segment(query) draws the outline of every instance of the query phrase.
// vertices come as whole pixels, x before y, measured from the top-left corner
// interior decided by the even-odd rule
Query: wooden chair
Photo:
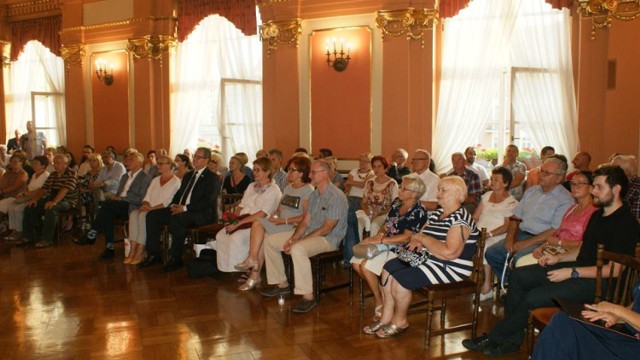
[[[629,304],[632,296],[631,291],[633,286],[637,280],[640,269],[640,243],[638,243],[635,250],[635,257],[605,251],[603,243],[598,245],[597,256],[597,270],[595,298],[595,304],[603,300],[618,304],[625,306]],[[526,339],[527,341],[527,357],[531,357],[533,350],[535,338],[534,334],[536,329],[542,331],[554,315],[561,310],[557,307],[546,307],[535,309],[529,312],[529,316]],[[612,266],[608,274],[603,275],[602,271],[605,261],[611,261],[619,265],[614,267]],[[608,286],[603,286],[604,280]]]
[[[468,279],[459,282],[447,284],[436,284],[425,286],[415,291],[426,297],[426,307],[427,319],[425,333],[425,349],[429,348],[431,337],[450,333],[468,329],[472,330],[471,337],[476,337],[479,308],[479,298],[484,279],[483,261],[486,236],[486,228],[482,228],[478,242],[476,251],[473,257],[473,269],[471,274]],[[473,303],[473,313],[471,322],[447,328],[445,327],[446,309],[446,304],[447,298],[463,295],[469,295],[474,294]],[[436,330],[432,330],[433,314],[436,311],[440,311],[440,328]],[[434,306],[434,299],[440,298],[442,303],[438,306]]]
[[[316,301],[319,302],[321,294],[342,288],[349,287],[349,295],[353,294],[353,267],[348,267],[348,277],[347,281],[329,286],[324,286],[325,282],[325,266],[328,264],[333,264],[341,261],[343,257],[343,246],[342,243],[338,250],[318,254],[309,258],[311,264],[313,276],[313,291]],[[293,267],[293,263],[290,255],[283,252],[282,253],[285,265],[285,268],[291,287],[295,287],[295,280],[292,269]]]

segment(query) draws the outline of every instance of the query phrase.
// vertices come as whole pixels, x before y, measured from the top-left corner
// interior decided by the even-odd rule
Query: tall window
[[[483,155],[488,162],[496,156],[501,162],[503,149],[512,142],[521,148],[521,157],[531,165],[536,165],[537,154],[543,146],[550,145],[569,158],[577,151],[577,120],[572,71],[570,40],[570,17],[568,9],[555,10],[543,0],[475,0],[457,16],[446,20],[443,42],[443,63],[440,98],[434,143],[434,157],[440,171],[450,167],[450,154],[456,151],[462,151],[468,146],[477,146],[480,159]]]
[[[11,138],[15,129],[19,129],[23,134],[26,130],[26,122],[32,120],[38,132],[43,132],[47,138],[48,146],[66,145],[66,118],[64,93],[65,89],[64,76],[64,64],[63,59],[54,55],[38,41],[30,41],[25,46],[23,51],[18,60],[12,63],[8,72],[7,81],[8,85],[5,100],[7,111],[7,125],[6,130],[7,138]]]
[[[242,151],[251,155],[262,147],[262,47],[258,36],[244,36],[234,25],[224,18],[217,15],[213,15],[204,19],[195,29],[184,42],[178,45],[175,67],[172,72],[171,94],[173,106],[171,121],[171,154],[180,153],[186,148],[193,149],[198,146],[221,147],[226,161],[234,152]]]

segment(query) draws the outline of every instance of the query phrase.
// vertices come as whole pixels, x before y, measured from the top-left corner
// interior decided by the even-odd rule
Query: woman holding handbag
[[[451,283],[467,279],[473,270],[472,258],[476,250],[479,232],[471,216],[462,205],[467,195],[467,187],[463,179],[457,176],[451,176],[439,180],[437,200],[440,207],[429,215],[427,223],[420,232],[412,236],[410,243],[398,249],[398,257],[386,263],[381,276],[382,289],[384,301],[381,319],[362,329],[366,334],[374,334],[380,338],[388,338],[402,333],[408,328],[407,313],[412,297],[412,291],[426,285],[438,283]]]
[[[402,185],[397,198],[392,204],[384,223],[377,233],[365,239],[361,243],[354,246],[354,256],[351,261],[354,270],[365,280],[372,291],[375,301],[375,311],[374,320],[379,320],[382,314],[383,300],[379,284],[379,277],[386,262],[397,257],[394,252],[396,246],[408,242],[413,234],[419,231],[426,220],[426,211],[419,200],[426,190],[426,186],[420,177],[414,173],[402,177]],[[356,253],[358,247],[362,248],[379,244],[387,245],[387,249],[370,258],[358,257]]]

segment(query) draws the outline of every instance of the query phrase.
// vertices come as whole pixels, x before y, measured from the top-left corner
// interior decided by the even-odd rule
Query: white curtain
[[[450,168],[450,154],[476,144],[476,140],[495,110],[495,100],[500,91],[503,73],[513,68],[515,73],[513,100],[514,115],[537,144],[553,145],[559,153],[571,156],[577,147],[576,110],[571,66],[570,23],[568,11],[553,10],[544,0],[475,0],[457,16],[446,20],[444,34],[441,88],[434,140],[434,158],[439,172]],[[518,68],[534,68],[543,70],[518,70]]]
[[[48,135],[49,144],[66,145],[66,126],[64,62],[62,58],[54,55],[38,41],[31,41],[26,44],[22,53],[17,61],[11,63],[6,96],[7,116],[7,124],[6,128],[7,138],[11,138],[15,129],[19,129],[23,134],[26,130],[26,122],[32,120],[31,93],[36,92],[58,93],[63,95],[48,96],[48,112],[43,119],[37,119],[37,126],[56,127],[56,131],[47,134],[55,134],[57,138]],[[45,119],[54,119],[53,123],[44,123]]]
[[[193,149],[198,146],[198,140],[202,123],[212,123],[218,127],[219,133],[223,133],[221,107],[221,87],[222,79],[233,79],[262,81],[262,48],[257,36],[245,36],[226,19],[217,15],[213,15],[204,19],[200,23],[183,43],[178,44],[174,78],[171,90],[173,108],[171,119],[171,154],[181,153],[186,148]],[[261,113],[262,99],[261,92],[259,96],[243,96],[241,104],[245,109],[240,113],[251,114],[259,114],[261,123]],[[262,142],[260,125],[259,129],[248,128],[241,134],[247,134],[247,138],[234,139],[241,144],[260,142],[254,145],[259,148]],[[230,151],[244,151],[251,154],[250,149],[243,148]],[[245,120],[250,125],[255,121]],[[255,131],[259,131],[260,136],[255,136]],[[244,121],[234,121],[239,124]]]

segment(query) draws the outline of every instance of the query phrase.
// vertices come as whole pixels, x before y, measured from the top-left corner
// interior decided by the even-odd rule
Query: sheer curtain
[[[451,167],[450,157],[453,152],[463,151],[466,146],[474,145],[478,134],[482,131],[493,110],[492,106],[495,95],[499,90],[503,69],[507,64],[509,54],[508,49],[509,38],[515,25],[517,9],[520,5],[520,1],[489,0],[477,0],[472,2],[455,17],[446,20],[444,33],[440,96],[433,146],[434,152],[433,157],[437,167],[437,172],[443,172]]]
[[[6,95],[7,117],[7,124],[6,128],[7,138],[12,138],[14,129],[19,129],[23,134],[26,130],[26,122],[32,120],[31,92],[45,92],[62,94],[62,96],[51,96],[52,110],[47,117],[55,119],[58,139],[49,139],[51,144],[66,144],[66,115],[64,95],[65,85],[64,62],[62,58],[53,54],[38,41],[29,41],[17,61],[11,63],[9,74],[9,84]],[[37,126],[48,126],[53,125],[37,122]]]
[[[171,154],[180,153],[186,148],[193,149],[198,146],[199,127],[205,119],[214,123],[222,134],[221,93],[222,79],[254,80],[262,81],[262,48],[257,36],[245,36],[226,19],[217,15],[213,15],[204,19],[189,36],[186,40],[178,45],[174,78],[171,87],[172,105],[171,128]],[[247,96],[242,98],[241,106],[245,107],[244,114],[261,114],[262,96]],[[260,142],[256,145],[261,147],[261,136],[256,139],[255,134],[256,129],[251,128],[242,133],[252,138],[236,139],[241,143]],[[248,149],[241,149],[238,151],[248,151]],[[246,123],[253,124],[252,120]]]
[[[457,16],[447,20],[444,35],[442,81],[434,141],[434,158],[440,172],[450,167],[450,154],[475,144],[478,134],[484,131],[486,123],[494,110],[494,100],[499,92],[503,73],[511,68],[514,73],[512,104],[515,118],[532,137],[535,143],[555,146],[557,152],[571,157],[577,148],[577,122],[571,63],[569,10],[555,10],[543,0],[475,0]]]

